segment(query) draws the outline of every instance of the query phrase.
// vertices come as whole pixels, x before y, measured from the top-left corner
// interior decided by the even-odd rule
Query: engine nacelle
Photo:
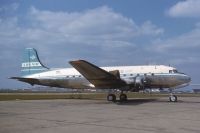
[[[135,83],[134,87],[136,88],[134,89],[143,89],[144,87],[144,78],[139,76],[135,77],[135,82],[133,83]]]
[[[132,91],[138,91],[144,89],[144,87],[146,82],[145,78],[146,79],[145,77],[141,76],[135,76],[137,77],[125,79],[126,83],[128,84]]]

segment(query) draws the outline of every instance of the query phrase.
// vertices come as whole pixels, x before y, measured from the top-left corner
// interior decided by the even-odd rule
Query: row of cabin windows
[[[83,77],[80,75],[69,75],[71,76],[66,76],[66,78],[72,78],[79,77]],[[178,73],[178,71],[176,70],[169,70],[169,73]],[[128,76],[127,74],[123,74],[122,76],[124,77]],[[129,76],[131,76],[135,75],[133,74],[129,74]],[[152,76],[154,76],[154,73],[151,73]],[[144,75],[145,76],[147,76],[146,72]],[[140,74],[137,74],[137,76],[140,76]]]
[[[178,71],[176,70],[169,70],[169,73],[178,73]],[[127,74],[123,74],[122,76],[125,76],[123,77],[127,76]],[[151,73],[152,76],[154,76],[154,73]],[[147,76],[146,72],[145,74],[142,75]],[[130,76],[133,76],[133,74],[128,75]],[[140,74],[137,74],[137,76],[140,76]]]
[[[79,77],[79,78],[83,76],[80,75],[69,75],[71,76],[66,76],[66,78],[75,78]],[[123,77],[128,76],[128,74],[124,74],[120,76],[125,76]],[[130,76],[133,76],[135,74],[130,74]],[[152,73],[151,75],[153,76],[155,74]],[[140,76],[140,74],[137,74],[137,76]],[[147,74],[144,74],[145,77]]]
[[[69,75],[71,76],[66,76],[66,78],[75,78],[79,77],[79,78],[83,76],[80,75]]]
[[[82,77],[81,75],[72,75],[71,76],[67,76],[65,77],[69,78]],[[176,70],[169,70],[169,73],[178,73],[178,71]],[[124,76],[124,77],[128,75],[126,74],[121,75]],[[129,74],[129,76],[133,76],[133,74]],[[151,73],[152,76],[154,76],[154,73]],[[146,72],[144,75],[145,76],[147,76]],[[137,76],[140,76],[140,74],[137,74]]]
[[[66,78],[77,78],[77,77],[81,78],[83,76],[79,75],[69,75],[71,76],[66,76]],[[127,76],[129,75],[128,74],[123,74],[124,75],[120,75],[126,77]],[[130,75],[129,76],[133,76],[135,74],[129,74]],[[151,73],[152,76],[154,76],[154,73]],[[144,75],[145,76],[147,76],[146,72]],[[140,76],[140,74],[137,74],[137,76]]]
[[[137,76],[138,76],[142,75],[147,76],[146,72],[145,74],[137,74]],[[123,77],[128,76],[128,74],[124,74],[120,76],[125,76]],[[129,76],[132,76],[136,74],[134,74],[129,74]],[[154,73],[151,73],[152,76],[154,76]]]
[[[169,70],[169,73],[178,73],[178,71],[176,70]],[[125,76],[123,77],[128,76],[127,74],[123,74],[122,76]],[[141,74],[141,75],[142,75],[147,76],[146,72],[145,74]],[[154,76],[154,73],[151,73],[152,76]],[[129,76],[133,76],[133,74],[130,74]],[[140,76],[140,74],[138,74],[136,75],[139,76]]]

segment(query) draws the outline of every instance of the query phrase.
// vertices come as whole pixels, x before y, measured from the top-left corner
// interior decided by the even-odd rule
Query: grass
[[[0,93],[0,101],[11,100],[35,100],[52,99],[102,99],[104,98],[104,94],[91,94],[83,93],[85,94],[79,93]]]
[[[59,99],[105,99],[106,101],[107,93],[0,93],[0,101],[15,100],[36,100]],[[152,98],[167,97],[170,95],[168,94],[160,94],[136,93],[127,93],[128,98]],[[177,96],[184,97],[200,97],[200,94],[177,94]]]

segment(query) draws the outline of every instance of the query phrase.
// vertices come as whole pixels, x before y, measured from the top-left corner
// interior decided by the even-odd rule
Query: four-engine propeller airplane
[[[78,60],[68,62],[75,68],[67,68],[51,69],[43,65],[40,60],[38,56],[37,51],[33,48],[26,48],[23,58],[23,61],[21,65],[21,70],[22,76],[18,77],[11,77],[11,79],[14,79],[34,85],[41,85],[53,87],[69,88],[78,89],[108,89],[110,90],[106,100],[111,101],[116,101],[116,96],[112,90],[120,90],[120,94],[119,98],[121,102],[127,100],[127,95],[123,91],[129,91],[136,92],[140,90],[144,90],[146,88],[158,88],[162,89],[167,88],[170,90],[170,94],[169,99],[172,103],[177,101],[177,96],[172,93],[174,89],[182,87],[187,86],[191,80],[191,78],[185,74],[178,72],[176,68],[168,66],[160,65],[154,65],[132,66],[123,66],[103,67],[99,67],[84,60]]]

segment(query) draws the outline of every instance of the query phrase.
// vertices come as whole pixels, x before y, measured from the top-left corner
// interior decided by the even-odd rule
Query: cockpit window
[[[174,70],[169,70],[169,73],[174,73],[183,74],[185,73],[180,72],[176,69],[172,69]]]
[[[169,70],[169,73],[177,73],[179,72],[175,69],[173,70]]]

